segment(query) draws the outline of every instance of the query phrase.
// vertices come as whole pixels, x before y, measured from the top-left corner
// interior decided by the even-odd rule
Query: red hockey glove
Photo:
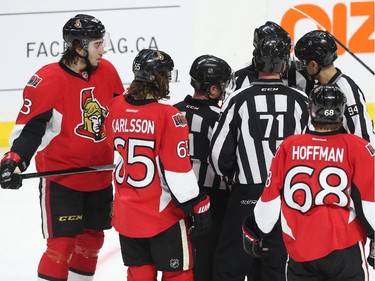
[[[28,166],[25,160],[22,159],[17,153],[13,152],[7,152],[1,160],[0,165],[0,182],[1,188],[6,189],[19,189],[22,185],[22,178],[20,177],[20,173],[26,170],[27,166]]]
[[[375,269],[374,264],[375,253],[375,249],[374,240],[371,240],[369,246],[370,250],[369,248],[369,254],[367,258],[367,260],[370,266],[374,269]]]
[[[190,235],[193,237],[197,236],[206,232],[210,229],[211,225],[210,199],[210,198],[207,194],[201,193],[198,197],[198,202],[193,206],[193,210],[191,214],[190,215],[192,223],[192,225],[190,229],[189,230]]]
[[[253,213],[245,218],[243,224],[242,223],[243,241],[243,247],[245,251],[245,252],[254,257],[262,257],[266,255],[269,250],[269,249],[263,246],[263,239],[260,231],[256,224],[255,219]]]

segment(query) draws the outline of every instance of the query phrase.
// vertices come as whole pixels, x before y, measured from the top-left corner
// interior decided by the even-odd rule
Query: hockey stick
[[[88,167],[72,168],[60,170],[51,171],[39,172],[32,173],[20,174],[21,179],[39,178],[42,177],[58,176],[63,175],[77,174],[86,173],[97,172],[108,171],[112,171],[115,167],[114,163],[109,165],[97,166]]]
[[[339,45],[346,51],[363,66],[373,75],[375,75],[375,74],[374,70],[373,70],[360,59],[347,47],[340,41],[329,32],[319,23],[313,18],[309,15],[295,7],[289,7],[292,9],[303,15],[309,19],[315,22],[317,25],[319,27],[324,31],[330,34]]]

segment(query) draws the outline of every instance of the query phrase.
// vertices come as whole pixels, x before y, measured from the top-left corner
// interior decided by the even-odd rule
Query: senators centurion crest
[[[106,110],[101,105],[94,97],[94,87],[90,88],[84,89],[81,92],[81,103],[82,119],[82,123],[78,125],[75,129],[75,133],[80,136],[91,139],[97,142],[101,141],[105,139],[105,134],[103,128],[103,123],[106,116]]]

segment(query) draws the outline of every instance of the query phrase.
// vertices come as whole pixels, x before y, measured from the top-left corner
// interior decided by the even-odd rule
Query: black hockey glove
[[[17,153],[13,152],[7,152],[1,160],[0,167],[0,182],[1,188],[6,189],[19,189],[22,185],[22,178],[20,177],[20,173],[26,170],[27,166],[28,166],[25,160],[22,159]]]
[[[374,240],[371,240],[369,246],[370,250],[369,248],[369,254],[367,258],[367,260],[370,266],[374,269],[375,269],[374,264],[375,253],[375,249]]]
[[[243,247],[245,251],[245,252],[254,257],[262,257],[268,254],[269,249],[263,246],[263,237],[262,239],[263,234],[262,233],[259,229],[256,224],[255,219],[253,213],[245,218],[242,225],[243,239]]]
[[[191,237],[195,237],[207,232],[210,228],[212,223],[211,220],[210,201],[210,197],[204,193],[201,193],[198,197],[198,201],[193,207],[192,213],[190,214],[191,220],[191,226],[189,230],[190,235]]]

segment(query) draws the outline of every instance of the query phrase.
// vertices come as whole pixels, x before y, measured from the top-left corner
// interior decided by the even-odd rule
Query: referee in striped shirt
[[[285,86],[282,80],[282,73],[286,70],[290,55],[291,42],[280,36],[271,35],[257,41],[254,51],[254,59],[255,67],[259,74],[259,79],[255,81],[248,87],[234,92],[219,120],[214,132],[210,148],[210,161],[217,173],[234,181],[233,186],[226,213],[214,262],[214,281],[235,281],[244,280],[247,275],[248,280],[267,281],[285,280],[285,268],[287,255],[282,239],[281,230],[278,226],[272,232],[271,244],[265,245],[270,249],[269,256],[257,259],[245,253],[242,246],[242,233],[241,228],[243,219],[252,211],[263,190],[272,158],[281,142],[289,135],[300,134],[305,130],[308,122],[307,97],[304,92]]]
[[[291,87],[296,88],[303,91],[307,94],[314,88],[314,81],[309,78],[305,71],[299,70],[296,67],[293,60],[287,70],[283,74],[282,78],[285,84]],[[240,69],[235,72],[235,82],[233,87],[232,92],[236,91],[239,89],[247,87],[253,82],[258,79],[258,75],[259,73],[255,67],[253,58],[252,61],[247,63]],[[282,40],[291,41],[288,33],[279,25],[271,21],[267,21],[265,24],[255,29],[253,45],[255,47],[258,41],[265,37],[270,36],[278,36],[284,38]]]
[[[305,73],[309,75],[311,79],[317,80],[320,85],[325,85],[330,84],[338,86],[345,95],[347,99],[347,107],[344,114],[343,128],[349,133],[355,134],[370,142],[373,147],[375,147],[375,137],[373,125],[371,118],[367,110],[365,97],[358,85],[348,76],[342,73],[341,70],[334,66],[334,62],[337,58],[337,45],[334,38],[328,32],[319,30],[315,30],[307,33],[298,40],[295,46],[295,56],[299,59],[300,67]]]
[[[208,162],[209,147],[214,126],[218,118],[220,110],[218,103],[232,80],[233,76],[232,70],[226,61],[211,55],[202,55],[195,59],[190,69],[191,83],[194,89],[193,96],[187,95],[183,101],[175,105],[185,116],[189,127],[189,152],[193,167],[201,192],[204,192],[210,196],[210,209],[212,220],[212,225],[210,231],[197,237],[192,237],[192,241],[195,251],[193,272],[195,281],[212,281],[212,263],[228,199],[230,194],[226,185],[220,176],[215,173],[212,167]]]

